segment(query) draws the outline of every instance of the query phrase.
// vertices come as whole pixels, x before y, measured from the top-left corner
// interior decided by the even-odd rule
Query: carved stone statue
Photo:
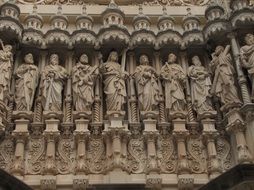
[[[33,56],[31,53],[25,55],[24,59],[24,63],[19,66],[16,71],[17,80],[16,81],[16,91],[15,95],[16,109],[22,111],[30,111],[32,107],[34,98],[35,91],[38,84],[38,74],[39,74],[37,66],[34,65],[34,61]]]
[[[79,61],[73,69],[72,72],[72,83],[74,104],[76,111],[91,111],[92,105],[94,101],[94,88],[96,80],[96,78],[99,74],[99,70],[97,66],[91,67],[88,62],[88,58],[86,54],[84,54],[80,57]]]
[[[252,91],[251,95],[253,100],[254,98],[254,35],[252,34],[247,34],[245,37],[245,39],[246,45],[241,48],[240,51],[241,58],[242,62],[242,66],[248,70],[249,76],[252,83]]]
[[[107,111],[122,111],[123,109],[123,104],[125,103],[125,99],[127,95],[126,92],[125,79],[127,78],[128,74],[128,73],[123,70],[118,62],[118,56],[117,52],[113,51],[112,51],[109,56],[107,62],[103,63],[101,67],[101,72],[103,75],[104,81],[103,79],[104,87],[104,92],[106,95],[106,101]]]
[[[0,41],[2,48],[2,50],[0,50],[0,100],[4,101],[7,97],[8,98],[10,91],[10,87],[13,64],[13,59],[12,46],[10,45],[3,45],[3,43],[1,39]]]
[[[211,69],[214,73],[214,78],[211,91],[211,94],[213,94],[220,98],[222,104],[227,104],[238,103],[242,102],[239,99],[237,91],[234,80],[234,69],[232,64],[232,60],[231,56],[229,52],[230,46],[228,46],[225,48],[221,46],[217,46],[214,53],[212,54]]]
[[[191,81],[191,91],[192,103],[197,113],[200,113],[206,111],[211,111],[213,110],[211,106],[211,98],[210,100],[211,95],[209,91],[210,91],[211,87],[211,81],[208,73],[202,65],[200,60],[198,56],[193,56],[192,61],[193,65],[189,67],[188,72],[188,76],[190,77]]]
[[[176,63],[177,59],[176,54],[175,56],[172,52],[168,57],[168,62],[162,67],[161,72],[161,77],[163,78],[165,87],[165,96],[166,108],[170,110],[171,111],[184,111],[185,109],[186,104],[184,92],[184,88],[186,77],[186,75],[181,66]]]
[[[45,111],[59,111],[61,110],[62,102],[62,93],[64,82],[64,81],[67,77],[67,73],[66,69],[59,65],[59,58],[57,54],[52,54],[50,57],[49,65],[46,66],[42,73],[42,99],[43,107]]]
[[[156,79],[156,73],[155,69],[151,66],[149,64],[149,60],[147,56],[145,55],[141,55],[140,58],[140,64],[136,69],[134,73],[137,89],[139,102],[141,111],[155,111],[158,104],[159,98],[159,88]]]

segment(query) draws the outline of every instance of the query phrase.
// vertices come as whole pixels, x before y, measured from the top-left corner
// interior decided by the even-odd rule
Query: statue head
[[[139,61],[140,61],[140,65],[149,65],[149,60],[147,55],[141,55]]]
[[[59,63],[59,58],[57,54],[52,54],[50,57],[50,64],[54,65],[58,65]]]
[[[217,55],[217,56],[221,54],[224,50],[224,47],[222,46],[217,46],[215,50],[215,55]]]
[[[24,59],[25,63],[30,64],[34,64],[34,62],[33,55],[30,53],[29,53],[25,55]]]
[[[248,33],[245,37],[245,41],[247,45],[254,45],[254,35],[249,33],[249,35]]]
[[[5,45],[4,47],[5,51],[12,51],[12,46],[10,45]]]
[[[201,66],[202,65],[199,57],[198,56],[194,56],[193,58],[192,56],[192,61],[193,65],[197,66]]]
[[[108,61],[114,62],[118,62],[118,53],[115,51],[113,51],[109,54]]]
[[[176,63],[177,58],[175,54],[171,53],[168,55],[168,63]]]
[[[80,63],[84,64],[88,64],[88,56],[86,54],[82,54],[79,59]]]

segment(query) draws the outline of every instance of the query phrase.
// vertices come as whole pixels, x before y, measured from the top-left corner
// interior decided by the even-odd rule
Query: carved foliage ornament
[[[120,5],[136,5],[141,3],[147,5],[164,5],[179,6],[183,6],[194,5],[203,6],[207,4],[210,0],[116,0],[116,4],[117,3]],[[86,3],[89,4],[94,4],[105,5],[109,3],[109,0],[96,0],[96,2],[93,1],[95,0],[35,0],[37,1],[29,0],[18,0],[19,3],[24,4],[31,4],[35,2],[38,4],[47,4],[45,5],[54,4],[58,4],[77,5]]]

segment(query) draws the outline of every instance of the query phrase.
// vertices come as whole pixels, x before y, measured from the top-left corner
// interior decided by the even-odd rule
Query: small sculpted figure
[[[99,72],[98,66],[93,67],[89,64],[88,57],[85,53],[80,57],[79,61],[73,69],[72,72],[72,82],[73,94],[74,106],[76,111],[91,111],[93,102],[94,102],[94,88],[97,76],[98,76]]]
[[[12,46],[10,45],[3,45],[3,43],[1,39],[0,41],[2,48],[2,50],[0,50],[0,88],[0,100],[4,101],[9,97],[10,89],[11,79],[13,64],[13,59]]]
[[[232,64],[232,60],[231,56],[229,52],[230,46],[228,46],[225,48],[221,46],[217,46],[214,53],[212,55],[212,60],[210,64],[212,70],[214,74],[214,78],[211,91],[211,94],[213,94],[220,98],[220,99],[223,105],[224,104],[241,103],[238,96],[237,89],[235,85],[234,76],[234,69]]]
[[[118,55],[116,51],[112,51],[109,56],[107,62],[103,63],[100,69],[103,76],[104,90],[105,95],[106,93],[106,103],[107,111],[121,111],[123,110],[123,106],[125,102],[126,96],[127,96],[126,91],[125,79],[127,79],[128,75],[128,73],[124,71],[123,70],[118,62]]]
[[[168,62],[162,67],[161,72],[161,76],[164,81],[165,89],[165,100],[166,108],[170,110],[171,111],[184,111],[185,109],[186,104],[184,90],[185,85],[186,75],[182,67],[176,63],[177,59],[176,54],[175,56],[172,52],[168,57]]]
[[[136,69],[134,73],[138,95],[139,102],[141,111],[153,111],[157,109],[157,107],[159,99],[159,88],[156,79],[156,73],[155,69],[151,66],[149,64],[149,60],[147,56],[145,55],[141,55],[140,58],[140,64]]]
[[[15,73],[17,77],[16,82],[16,91],[15,95],[16,109],[20,111],[30,111],[32,107],[34,98],[35,91],[38,84],[38,76],[39,74],[37,66],[34,65],[34,59],[32,54],[30,53],[29,53],[25,55],[24,59],[24,63],[20,65],[17,69]]]
[[[67,76],[67,72],[65,68],[59,65],[59,58],[57,54],[51,54],[49,63],[45,68],[42,73],[42,99],[43,107],[45,111],[60,111],[62,106],[62,92],[64,84],[65,79],[66,80]]]
[[[252,83],[252,91],[251,96],[253,100],[254,98],[254,35],[252,34],[247,34],[245,37],[245,39],[246,45],[244,46],[240,49],[240,53],[242,62],[242,66],[248,70],[249,77]]]
[[[188,76],[190,77],[191,81],[191,91],[192,103],[197,113],[201,113],[207,111],[211,111],[213,110],[211,106],[211,101],[210,97],[211,97],[210,91],[211,87],[211,81],[209,75],[209,74],[206,70],[202,65],[200,60],[198,56],[193,56],[192,61],[193,65],[189,67],[188,72]]]

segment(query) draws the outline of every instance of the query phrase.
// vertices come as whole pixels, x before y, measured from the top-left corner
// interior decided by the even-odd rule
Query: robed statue
[[[118,62],[118,54],[116,51],[112,51],[109,55],[108,60],[104,63],[102,64],[100,69],[103,76],[104,90],[105,95],[106,93],[106,103],[107,111],[121,111],[123,110],[123,106],[126,100],[127,93],[126,92],[126,86],[125,81],[128,77],[128,73],[124,71],[125,60],[123,61],[122,59],[122,63],[121,66]],[[125,52],[123,56],[125,56],[126,52]]]
[[[37,85],[38,85],[38,77],[39,73],[38,71],[38,67],[34,65],[34,59],[32,54],[30,53],[29,53],[25,55],[24,59],[24,63],[19,66],[16,71],[15,74],[17,78],[16,80],[16,84],[15,89],[16,89],[15,96],[16,109],[20,111],[30,111],[32,107],[35,93]]]
[[[98,66],[93,66],[93,67],[89,64],[88,57],[86,54],[82,54],[80,58],[78,63],[74,67],[72,71],[72,82],[73,94],[74,106],[76,111],[91,111],[93,102],[94,102],[94,90],[96,79],[99,73],[99,69]]]
[[[242,66],[248,70],[249,77],[252,83],[252,91],[251,96],[253,100],[254,98],[254,35],[252,34],[247,34],[245,37],[245,41],[246,45],[245,45],[240,49],[240,53],[242,62]]]
[[[157,75],[155,69],[151,66],[149,64],[149,60],[147,56],[145,55],[141,55],[140,58],[140,64],[135,70],[134,75],[137,89],[138,97],[141,112],[142,111],[152,111],[157,110],[157,106],[159,102],[159,88],[157,82]]]
[[[12,46],[10,45],[4,45],[1,39],[0,38],[0,42],[2,50],[0,50],[0,100],[4,101],[9,97],[10,91],[11,78],[12,74],[13,64],[13,59]]]
[[[200,59],[197,55],[192,58],[192,64],[194,64],[190,66],[188,70],[188,76],[190,77],[191,85],[191,93],[192,103],[196,112],[201,113],[207,111],[212,111],[213,109],[211,105],[211,96],[210,92],[211,86],[211,81],[208,73],[204,66],[202,66]]]
[[[168,55],[168,60],[165,64],[161,69],[161,76],[164,81],[165,91],[165,100],[166,108],[170,110],[171,111],[184,111],[186,106],[185,96],[184,91],[185,85],[186,75],[183,69],[180,65],[176,63],[177,59],[176,55],[172,53]]]
[[[57,54],[52,54],[50,57],[49,63],[45,68],[42,73],[42,100],[44,111],[60,111],[62,106],[62,92],[64,84],[65,79],[66,80],[67,76],[67,72],[65,68],[59,65],[59,58]]]
[[[241,102],[238,96],[236,85],[235,86],[234,73],[235,73],[234,68],[232,64],[232,60],[231,56],[229,52],[230,48],[229,44],[226,48],[225,48],[221,46],[217,46],[214,53],[212,55],[212,60],[210,64],[211,70],[212,70],[214,74],[214,78],[211,91],[211,94],[215,95],[220,98],[220,100],[224,105],[228,104],[237,103],[241,103]]]

